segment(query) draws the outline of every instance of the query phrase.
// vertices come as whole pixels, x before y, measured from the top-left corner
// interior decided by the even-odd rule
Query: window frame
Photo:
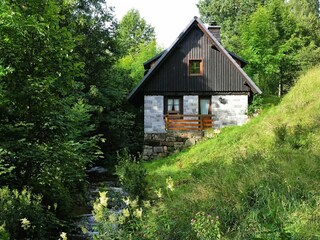
[[[188,64],[188,75],[191,76],[203,76],[203,59],[201,58],[191,58],[193,59],[189,59]],[[198,73],[191,73],[191,63],[193,62],[200,62],[200,70],[199,68],[200,72]]]
[[[183,114],[183,97],[181,96],[165,96],[164,99],[164,114],[170,114],[174,115]],[[179,101],[179,111],[168,111],[168,101],[169,99],[173,99],[173,103],[175,99],[178,99]]]

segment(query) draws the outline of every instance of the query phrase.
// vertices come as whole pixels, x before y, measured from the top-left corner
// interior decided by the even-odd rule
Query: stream
[[[92,209],[93,203],[98,196],[99,198],[99,191],[107,191],[109,200],[108,203],[108,207],[111,211],[120,212],[123,207],[124,207],[122,199],[126,194],[120,186],[115,176],[102,166],[96,166],[86,171],[88,176],[89,186],[88,197],[89,201],[87,202],[86,206],[82,206],[77,209],[77,216],[71,230],[71,231],[68,235],[68,239],[73,240],[91,240],[96,232],[94,230],[95,223],[94,218],[92,213]],[[86,229],[84,234],[83,229]]]

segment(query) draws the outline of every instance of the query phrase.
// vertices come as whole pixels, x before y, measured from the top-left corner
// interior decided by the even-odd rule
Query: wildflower
[[[29,220],[27,218],[23,218],[19,220],[21,220],[21,227],[25,230],[29,229],[31,224]]]
[[[162,190],[160,187],[157,191],[156,189],[155,192],[158,197],[158,198],[162,198]]]
[[[126,208],[124,209],[123,209],[122,213],[124,217],[130,217],[130,213],[128,209]]]
[[[140,209],[136,209],[134,213],[134,216],[138,218],[142,218],[142,212],[143,212],[142,208],[138,208]]]
[[[88,229],[86,227],[82,226],[81,225],[81,230],[83,234],[87,234],[88,233]]]
[[[67,234],[64,232],[63,232],[60,234],[61,240],[67,240]]]
[[[99,192],[100,198],[99,196],[100,203],[102,206],[107,207],[108,198],[106,196],[107,192],[103,191],[105,192]]]
[[[111,223],[115,223],[117,221],[117,217],[116,214],[113,214],[109,215],[109,220]]]
[[[166,180],[167,188],[171,191],[175,190],[174,189],[174,183],[172,178],[171,177],[170,175]]]
[[[58,206],[58,204],[56,203],[54,203],[54,208],[55,212]]]
[[[125,217],[121,215],[120,215],[118,219],[119,224],[121,225],[125,223]]]
[[[128,206],[130,203],[130,197],[126,197],[128,198],[124,198],[122,199],[124,203]]]
[[[146,208],[150,208],[151,206],[150,201],[143,201],[144,207]]]
[[[136,198],[135,200],[131,201],[130,205],[131,205],[132,208],[136,208],[138,205],[138,199]]]

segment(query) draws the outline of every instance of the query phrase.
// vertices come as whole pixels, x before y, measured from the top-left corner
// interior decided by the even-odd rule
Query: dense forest
[[[0,214],[0,239],[58,239],[61,232],[67,232],[74,206],[84,203],[87,189],[86,169],[96,164],[112,167],[117,164],[118,174],[134,199],[137,194],[141,198],[147,198],[147,179],[151,185],[154,179],[149,179],[143,166],[136,161],[141,151],[143,136],[143,112],[127,103],[127,96],[144,75],[143,63],[163,50],[157,45],[154,27],[147,23],[137,10],[132,9],[120,20],[116,19],[112,8],[106,0],[0,0]],[[215,21],[222,27],[222,43],[229,50],[249,61],[245,70],[267,96],[281,96],[290,91],[298,76],[320,62],[320,7],[318,0],[200,0],[197,4],[202,20],[207,23]],[[163,228],[155,223],[156,215],[150,214],[148,228],[143,235],[135,221],[128,221],[127,226],[116,239],[158,239],[188,239],[186,234],[193,234],[178,226],[185,224],[170,216],[165,204],[153,204],[153,213],[161,212]],[[243,227],[235,222],[242,216],[229,211],[230,216],[224,216],[229,222],[222,224],[222,232],[227,236],[241,236],[237,239],[247,239],[260,236],[242,235],[233,231],[232,227]],[[174,205],[170,187],[167,193],[157,192],[158,196],[164,194],[171,200],[166,203]],[[167,186],[173,186],[172,179],[167,177]],[[174,232],[174,226],[186,232]],[[120,158],[117,152],[127,149]],[[128,173],[137,177],[128,180]],[[301,239],[297,238],[284,238],[282,234],[278,239]],[[318,189],[309,189],[319,195]],[[202,239],[220,239],[216,236]],[[129,189],[136,184],[142,187]],[[137,201],[148,206],[148,202]],[[181,173],[181,183],[185,174]],[[261,239],[270,239],[264,235]],[[102,221],[101,226],[108,223]]]

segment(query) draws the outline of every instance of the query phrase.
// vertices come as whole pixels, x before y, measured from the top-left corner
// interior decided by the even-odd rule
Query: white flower
[[[174,183],[172,178],[171,177],[170,175],[166,180],[167,186],[167,188],[171,191],[175,190],[174,189]]]
[[[138,208],[140,209],[136,209],[134,213],[134,216],[138,218],[142,218],[142,212],[143,212],[142,208]]]
[[[150,201],[143,201],[144,207],[146,208],[150,208],[151,206]]]
[[[23,218],[19,220],[21,220],[21,227],[25,230],[29,229],[31,224],[29,220],[27,218]]]
[[[136,199],[130,202],[130,206],[133,208],[136,208],[138,205],[138,200],[136,197]]]
[[[157,191],[156,189],[155,192],[158,197],[158,198],[162,198],[162,190],[160,187]]]
[[[109,215],[109,220],[111,223],[115,223],[117,220],[117,215],[116,214],[113,214]]]
[[[122,215],[125,217],[130,217],[130,213],[128,209],[126,207],[124,210],[123,208]]]
[[[67,240],[67,233],[63,232],[60,234],[61,240]]]
[[[107,192],[103,191],[105,192],[99,192],[100,198],[99,196],[100,203],[102,206],[107,207],[108,198],[106,196]]]
[[[122,199],[124,203],[128,206],[130,203],[130,197],[126,197],[128,198],[124,198]]]

